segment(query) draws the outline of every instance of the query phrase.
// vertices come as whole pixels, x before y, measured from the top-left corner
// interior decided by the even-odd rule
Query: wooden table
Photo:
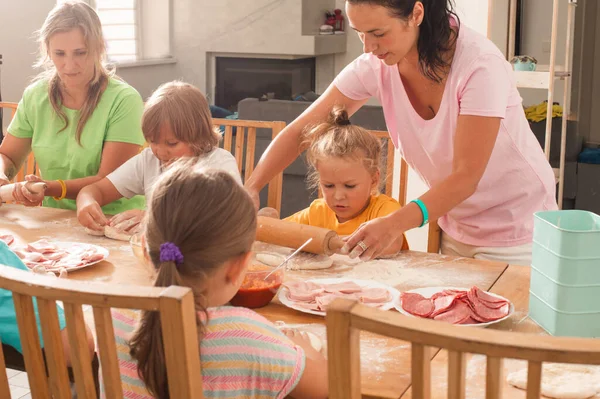
[[[286,271],[286,280],[317,278],[348,277],[360,279],[370,279],[391,285],[402,291],[423,287],[438,286],[470,287],[475,285],[507,297],[514,303],[516,311],[510,319],[493,327],[504,330],[543,333],[538,326],[526,318],[528,306],[529,267],[511,266],[501,263],[415,252],[406,252],[396,258],[363,262],[335,255],[333,268],[317,271]],[[90,267],[69,274],[69,278],[90,281],[104,281],[119,284],[151,285],[151,275],[148,267],[136,259],[128,243],[87,235],[77,220],[74,212],[47,208],[27,208],[16,205],[3,205],[0,209],[0,233],[13,234],[19,244],[45,238],[58,241],[72,241],[92,243],[105,247],[111,252],[107,260]],[[364,333],[361,337],[361,372],[364,397],[410,398],[410,347],[408,343]],[[325,336],[324,318],[299,312],[282,305],[275,299],[270,305],[256,310],[272,321],[281,321],[315,333],[324,340]],[[445,397],[446,351],[433,351],[432,376],[434,397]],[[480,367],[479,360],[475,357],[469,361],[468,380],[476,377],[484,382],[485,367]],[[287,254],[290,250],[257,243],[256,250],[268,249]],[[518,391],[512,396],[506,391],[506,397],[519,397],[522,392]],[[469,387],[469,392],[479,392],[479,387]]]

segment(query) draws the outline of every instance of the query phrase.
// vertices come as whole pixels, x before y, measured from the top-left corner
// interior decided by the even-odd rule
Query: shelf
[[[516,82],[518,88],[545,89],[545,90],[549,89],[550,76],[549,67],[545,65],[539,65],[536,71],[514,71]],[[564,68],[556,67],[555,74],[555,78],[564,78],[570,76],[570,72],[564,70]]]

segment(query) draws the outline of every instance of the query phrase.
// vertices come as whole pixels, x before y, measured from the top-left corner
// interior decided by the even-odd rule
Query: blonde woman
[[[0,185],[5,184],[14,177],[31,150],[39,166],[42,179],[32,175],[25,178],[29,181],[45,181],[48,187],[45,193],[33,195],[22,186],[14,192],[18,202],[30,206],[41,205],[59,208],[76,209],[75,198],[82,188],[101,179],[139,152],[144,140],[141,130],[141,118],[143,102],[138,92],[126,83],[113,77],[104,64],[106,51],[100,21],[95,11],[84,2],[66,2],[56,6],[49,14],[39,32],[40,52],[39,65],[47,68],[24,92],[14,119],[8,128],[8,133],[0,146]],[[106,205],[102,210],[108,214],[115,214],[130,209],[144,207],[144,199],[140,197],[130,200],[119,200]]]

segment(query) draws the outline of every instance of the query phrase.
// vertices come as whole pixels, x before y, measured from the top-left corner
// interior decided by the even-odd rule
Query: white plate
[[[79,270],[96,264],[100,262],[105,260],[109,255],[109,251],[105,248],[97,245],[85,243],[73,242],[63,242],[47,241],[51,244],[55,245],[59,248],[65,250],[71,249],[75,247],[87,249],[92,248],[96,249],[97,253],[102,254],[102,259],[79,266],[75,267],[66,267],[65,269],[67,272]],[[48,268],[47,271],[54,272],[58,272],[58,269]]]
[[[389,310],[394,308],[395,304],[399,302],[400,292],[396,289],[388,285],[374,281],[345,278],[325,278],[321,279],[310,279],[305,282],[312,282],[322,284],[334,284],[346,282],[353,282],[364,288],[386,288],[392,297],[390,301],[382,305],[379,309],[384,310]],[[286,296],[289,291],[286,287],[282,285],[278,293],[278,298],[281,303],[288,307],[302,312],[321,316],[325,316],[325,312],[307,309],[298,306]]]
[[[509,310],[508,314],[504,317],[500,319],[493,321],[485,323],[469,324],[455,324],[456,326],[473,327],[486,327],[490,325],[498,323],[510,317],[514,311],[514,305],[508,299],[496,294],[490,292],[484,291],[485,292],[493,297],[507,301],[509,304]],[[470,290],[466,288],[454,287],[427,287],[410,290],[405,292],[410,293],[416,293],[421,295],[426,298],[429,298],[436,293],[446,290],[462,290],[466,291]],[[407,312],[402,308],[401,303],[400,297],[394,306],[396,310],[403,314],[407,316],[414,317],[420,317]]]

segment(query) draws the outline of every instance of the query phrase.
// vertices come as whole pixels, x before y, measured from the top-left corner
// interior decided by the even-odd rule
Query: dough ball
[[[301,252],[294,257],[288,261],[287,268],[291,270],[317,270],[330,268],[333,264],[333,259],[325,255],[319,255],[303,252]]]
[[[109,238],[122,241],[130,241],[131,238],[133,234],[119,230],[114,227],[110,226],[106,226],[105,228],[104,235],[108,238]]]
[[[94,236],[104,236],[105,234],[104,230],[96,230],[90,229],[86,227],[84,230],[85,230],[86,234]]]

